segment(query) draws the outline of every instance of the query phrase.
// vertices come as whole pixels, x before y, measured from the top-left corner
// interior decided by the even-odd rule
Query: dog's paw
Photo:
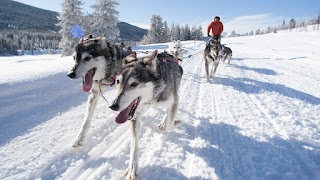
[[[124,174],[125,178],[130,180],[134,180],[138,179],[138,176],[136,171],[134,167],[130,167],[132,168],[127,168]]]
[[[176,120],[174,123],[175,128],[181,125],[182,123],[182,121],[180,120]]]
[[[157,126],[162,130],[166,130],[164,131],[170,132],[174,131],[176,128],[177,127],[182,124],[182,121],[178,120],[176,121],[172,124],[168,125],[164,123],[161,123]]]
[[[166,129],[166,124],[165,123],[161,123],[158,125],[159,129],[164,130]]]
[[[79,137],[80,138],[78,138],[73,142],[72,147],[76,148],[79,147],[83,146],[84,142],[84,139]]]

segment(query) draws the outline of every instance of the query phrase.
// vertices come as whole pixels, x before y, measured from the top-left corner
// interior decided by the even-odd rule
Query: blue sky
[[[148,29],[152,15],[159,15],[168,22],[169,28],[173,22],[174,23],[182,25],[186,24],[193,25],[202,25],[204,30],[216,14],[221,17],[221,20],[224,24],[226,33],[234,30],[238,33],[248,32],[252,30],[260,29],[264,30],[269,26],[281,25],[284,19],[287,23],[292,17],[299,21],[304,19],[308,20],[317,16],[318,12],[320,13],[320,0],[236,0],[196,0],[161,0],[157,1],[149,0],[117,0],[120,4],[117,8],[119,15],[119,20]],[[61,4],[62,0],[51,1],[45,0],[16,0],[16,1],[45,9],[59,12],[61,9]],[[95,3],[95,0],[83,0],[84,4],[83,9],[88,12],[92,11],[90,6]]]

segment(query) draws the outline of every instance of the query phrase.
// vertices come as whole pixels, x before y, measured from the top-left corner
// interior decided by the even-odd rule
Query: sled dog
[[[170,43],[168,49],[168,53],[178,60],[179,61],[179,65],[181,65],[183,57],[183,52],[182,45],[180,41],[181,40],[174,40],[174,41]]]
[[[165,52],[159,53],[155,50],[148,56],[140,58],[126,57],[124,62],[130,62],[124,66],[122,72],[116,77],[116,93],[114,99],[110,108],[115,111],[119,111],[119,115],[116,117],[115,121],[120,124],[130,120],[131,136],[131,145],[129,165],[125,172],[126,179],[134,179],[137,177],[138,167],[138,139],[140,127],[140,117],[145,110],[153,105],[167,107],[166,114],[158,126],[161,130],[165,130],[169,132],[173,131],[177,126],[181,124],[181,121],[175,119],[179,101],[178,90],[183,72],[183,71],[180,65],[172,60],[173,57]]]
[[[89,129],[96,106],[100,97],[100,93],[104,91],[107,86],[114,84],[117,70],[116,69],[122,66],[117,65],[117,61],[121,60],[121,55],[119,47],[112,45],[106,41],[105,37],[93,37],[92,35],[88,35],[80,40],[78,44],[75,49],[75,54],[74,56],[75,64],[72,68],[68,73],[67,76],[72,79],[83,78],[82,89],[86,92],[92,91],[88,98],[86,111],[83,124],[77,136],[72,145],[74,147],[82,146],[83,145]]]
[[[222,48],[221,52],[220,50],[221,59],[224,65],[226,59],[228,58],[228,64],[230,64],[230,60],[232,56],[232,52],[231,48],[227,47],[223,45],[221,46]]]
[[[210,39],[207,44],[205,48],[204,53],[205,66],[207,81],[210,82],[210,78],[212,78],[216,71],[219,64],[220,56],[219,58],[219,53],[221,49],[221,45],[220,42],[214,39]],[[210,77],[209,76],[209,67],[211,63],[213,67],[211,68]]]

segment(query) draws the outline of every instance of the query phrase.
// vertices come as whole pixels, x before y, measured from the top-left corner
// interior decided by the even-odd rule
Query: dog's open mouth
[[[83,78],[83,91],[88,92],[91,90],[93,83],[93,76],[95,75],[96,69],[97,68],[93,68],[88,71],[87,72]]]
[[[140,102],[141,98],[140,96],[138,97],[130,103],[130,105],[119,113],[120,114],[116,117],[115,121],[119,124],[125,123],[127,120],[131,120],[134,116],[136,110]]]

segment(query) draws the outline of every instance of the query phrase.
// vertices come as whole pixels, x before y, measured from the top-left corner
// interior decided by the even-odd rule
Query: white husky
[[[173,56],[179,61],[179,65],[181,65],[183,57],[183,52],[182,45],[180,41],[181,40],[174,40],[174,41],[170,43],[168,49],[168,53]]]

